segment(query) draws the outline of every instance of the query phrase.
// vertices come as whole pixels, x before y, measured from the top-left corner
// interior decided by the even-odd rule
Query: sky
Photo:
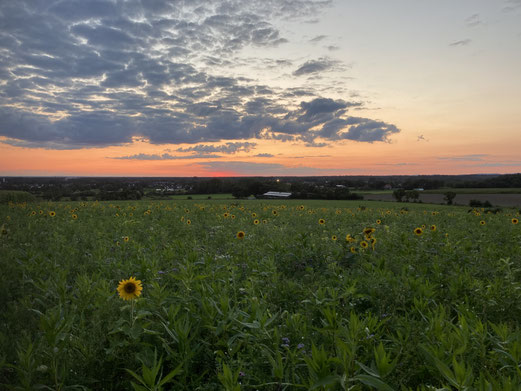
[[[521,0],[60,0],[1,0],[0,5],[0,176],[272,176],[521,173]]]

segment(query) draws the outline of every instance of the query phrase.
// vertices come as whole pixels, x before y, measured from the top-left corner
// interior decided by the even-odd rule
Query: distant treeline
[[[4,177],[0,183],[0,190],[25,191],[40,199],[53,200],[137,200],[143,197],[162,199],[174,194],[207,194],[230,193],[237,197],[244,197],[260,195],[268,191],[292,192],[292,198],[319,199],[358,199],[356,191],[395,189],[413,190],[421,188],[427,190],[443,188],[521,188],[521,174],[487,175],[455,175],[451,176],[435,175],[403,176],[340,176],[306,177],[249,177],[203,178],[197,177],[175,178],[104,178],[24,177]]]

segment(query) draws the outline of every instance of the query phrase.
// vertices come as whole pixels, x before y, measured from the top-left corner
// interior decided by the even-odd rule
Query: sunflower
[[[41,215],[45,214],[44,213],[43,210],[40,210],[39,213]]]
[[[352,242],[356,240],[349,234],[346,235],[346,241],[348,242]]]
[[[191,225],[191,221],[189,218],[186,222],[187,225]]]
[[[129,241],[129,237],[128,236],[124,236],[123,239],[124,242],[128,242]]]
[[[256,213],[252,213],[251,215],[254,219],[255,217],[256,219],[257,215]]]
[[[298,208],[298,210],[302,210],[301,211],[305,209],[304,205],[300,205]]]
[[[379,218],[377,221],[376,219],[376,224],[380,225],[382,222]]]
[[[31,213],[31,217],[32,216],[36,215],[36,211],[32,211]]]
[[[363,232],[365,236],[371,236],[371,234],[375,232],[375,228],[371,227],[367,227],[365,228],[364,228]]]
[[[73,214],[71,215],[72,219],[76,220],[78,218],[77,214]]]
[[[356,248],[353,246],[350,247],[350,252],[354,254],[355,252],[356,254]]]
[[[421,236],[423,233],[423,229],[419,227],[418,227],[414,229],[414,234],[418,236]]]
[[[262,222],[263,224],[267,224],[269,222],[265,219],[263,219]]]
[[[318,223],[321,225],[324,225],[325,224],[325,220],[323,219],[319,219]]]
[[[254,225],[257,225],[261,222],[257,219],[255,219],[253,222]]]
[[[376,238],[370,238],[370,240],[371,246],[374,251],[376,243],[377,242]]]
[[[227,213],[226,211],[223,215],[223,217],[227,218],[229,215],[228,211]]]
[[[332,235],[331,239],[334,241],[338,240],[337,239],[337,236],[336,235]]]
[[[433,232],[437,230],[437,229],[436,225],[431,225],[430,228],[431,231]]]
[[[515,225],[519,223],[519,220],[516,218],[512,218],[511,222]]]
[[[365,241],[361,241],[360,243],[360,247],[364,248],[364,249],[368,247],[370,245]]]
[[[233,219],[237,218],[236,217],[236,216],[232,214],[231,217]]]
[[[485,224],[486,226],[486,222],[483,220],[481,220],[480,223],[480,225],[484,226]]]
[[[54,211],[49,211],[49,216],[51,217],[55,217],[56,216],[56,212]]]
[[[133,277],[131,277],[127,280],[120,281],[117,289],[120,297],[124,300],[131,300],[136,298],[141,295],[142,288],[141,281],[137,280]]]
[[[243,231],[238,231],[236,235],[237,239],[243,239],[245,236],[245,232]]]
[[[278,211],[276,210],[272,210],[272,214],[275,216],[279,215],[278,214]]]

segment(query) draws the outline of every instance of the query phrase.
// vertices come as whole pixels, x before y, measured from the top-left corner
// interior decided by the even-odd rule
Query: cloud
[[[166,153],[161,155],[157,154],[145,154],[141,153],[133,155],[126,156],[114,157],[110,157],[111,159],[130,160],[182,160],[215,158],[219,158],[222,156],[211,154],[197,154],[185,156],[177,156]]]
[[[309,40],[309,42],[314,43],[320,42],[321,41],[328,37],[325,35],[319,35]]]
[[[489,155],[485,154],[470,154],[466,155],[456,156],[443,157],[439,157],[437,158],[441,160],[460,161],[482,161]]]
[[[506,4],[503,8],[503,11],[506,12],[513,12],[521,8],[521,0],[506,0],[505,3]]]
[[[274,157],[274,155],[273,154],[265,153],[262,153],[254,155],[254,157],[267,158]]]
[[[179,148],[175,151],[182,152],[192,152],[205,153],[216,152],[228,154],[234,154],[238,152],[249,152],[256,147],[257,143],[245,142],[231,142],[223,145],[219,145],[215,146],[211,145],[199,145],[191,147],[183,148]]]
[[[484,24],[482,20],[480,19],[480,15],[476,13],[477,14],[474,14],[465,19],[465,24],[469,27],[475,27]]]
[[[455,41],[449,44],[449,46],[465,46],[471,43],[473,41],[470,39],[465,39],[461,40]]]
[[[241,161],[225,162],[217,162],[212,161],[208,162],[196,163],[207,171],[212,172],[232,172],[236,175],[251,176],[291,176],[314,175],[331,175],[344,173],[349,171],[349,169],[320,169],[302,166],[292,167],[274,163],[258,163]]]
[[[308,61],[296,67],[289,59],[252,59],[242,56],[245,48],[256,50],[283,45],[287,39],[277,24],[287,20],[305,21],[320,16],[320,11],[333,2],[316,0],[230,0],[152,1],[51,0],[0,2],[0,17],[2,50],[0,54],[0,136],[3,143],[28,148],[66,149],[99,148],[131,144],[138,137],[155,144],[194,144],[183,152],[216,153],[248,152],[255,147],[244,140],[266,139],[299,142],[318,147],[335,140],[354,140],[362,142],[386,141],[399,128],[385,122],[349,116],[349,109],[363,106],[362,102],[329,99],[324,93],[338,81],[321,81],[312,86],[283,88],[237,75],[231,70],[238,67],[243,75],[256,66],[271,66],[270,73],[282,78],[288,67],[295,67],[294,76],[315,76],[342,68],[341,62],[324,57]],[[220,150],[207,143],[226,143]],[[313,40],[322,41],[318,34]],[[251,67],[242,72],[242,66]]]
[[[306,62],[297,68],[293,73],[294,76],[300,76],[319,73],[332,70],[339,63],[326,57],[315,60],[310,60]]]

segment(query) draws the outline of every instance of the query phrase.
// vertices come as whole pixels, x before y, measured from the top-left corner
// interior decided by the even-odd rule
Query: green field
[[[521,390],[521,227],[517,211],[508,210],[495,214],[464,208],[415,204],[403,204],[353,201],[181,200],[174,201],[26,203],[0,205],[0,303],[0,388],[18,390],[367,390]]]

